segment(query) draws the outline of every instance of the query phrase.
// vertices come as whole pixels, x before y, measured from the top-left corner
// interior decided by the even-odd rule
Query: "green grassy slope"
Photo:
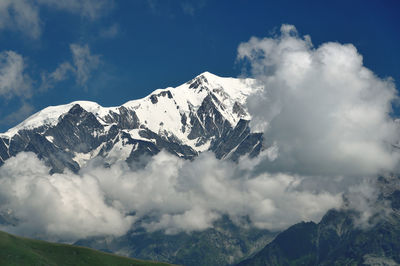
[[[169,264],[137,260],[110,254],[86,248],[63,244],[59,244],[36,240],[19,237],[2,232],[0,232],[0,265],[122,265],[138,265],[142,266],[147,265],[171,265]]]

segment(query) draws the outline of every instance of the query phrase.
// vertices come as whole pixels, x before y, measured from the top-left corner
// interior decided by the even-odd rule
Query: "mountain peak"
[[[195,77],[195,79],[201,77],[212,81],[216,79],[220,79],[225,78],[214,74],[207,71],[204,72]]]
[[[157,132],[162,129],[173,133],[180,138],[187,134],[182,132],[182,126],[179,122],[184,114],[188,117],[190,113],[200,107],[203,101],[208,95],[212,94],[222,114],[230,123],[233,127],[242,118],[251,119],[246,112],[233,112],[238,108],[238,104],[243,107],[248,96],[256,90],[254,79],[241,79],[225,77],[220,77],[207,71],[200,74],[190,81],[175,88],[158,89],[149,95],[141,99],[129,101],[122,106],[136,113],[141,123],[152,131]],[[62,114],[66,113],[75,105],[79,105],[85,110],[94,114],[104,125],[107,124],[104,119],[111,113],[120,113],[119,109],[121,106],[113,107],[103,107],[97,103],[89,101],[75,101],[68,104],[48,107],[34,114],[27,119],[5,133],[0,134],[2,137],[9,138],[13,137],[20,130],[29,130],[43,126],[50,127],[54,126],[58,123],[58,119]]]
[[[228,80],[246,80],[244,79],[235,78],[229,77],[224,77],[216,75],[207,71],[204,72],[198,75],[193,79],[186,83],[190,84],[197,81],[200,82],[204,82],[205,84],[220,83],[226,82]],[[250,80],[252,79],[247,79]]]
[[[141,99],[130,101],[118,107],[103,107],[92,101],[77,101],[64,105],[48,107],[36,113],[15,127],[0,135],[0,165],[9,158],[23,151],[34,152],[46,160],[54,172],[61,172],[66,167],[76,172],[92,158],[100,155],[109,164],[119,160],[124,160],[128,162],[139,161],[143,155],[154,155],[163,149],[181,158],[190,159],[207,150],[214,151],[218,158],[231,158],[235,160],[244,154],[257,154],[262,146],[262,136],[251,132],[249,125],[250,116],[245,107],[246,97],[257,90],[254,80],[250,79],[222,78],[208,72],[204,72],[188,82],[174,88],[159,89]]]

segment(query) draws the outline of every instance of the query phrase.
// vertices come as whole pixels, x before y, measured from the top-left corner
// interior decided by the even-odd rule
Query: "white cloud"
[[[79,85],[84,86],[90,77],[92,71],[96,69],[100,63],[100,55],[92,55],[88,45],[81,46],[77,44],[71,44],[70,47],[72,53],[74,66],[75,66],[76,81]]]
[[[96,70],[101,62],[100,55],[94,55],[92,54],[88,45],[71,44],[70,47],[72,58],[72,62],[67,61],[60,64],[53,72],[49,73],[44,72],[41,76],[42,83],[39,89],[43,91],[54,87],[58,83],[67,79],[72,73],[75,77],[76,84],[80,86],[85,87],[87,82],[90,78],[94,70]]]
[[[93,20],[103,15],[111,9],[113,5],[113,0],[38,0],[38,3],[49,6],[49,7],[67,11],[73,13],[75,13]]]
[[[25,72],[25,66],[23,57],[17,53],[12,51],[4,51],[0,53],[0,95],[7,98],[11,98],[17,96],[24,98],[29,98],[31,95],[31,80]]]
[[[146,0],[148,6],[153,13],[153,14],[165,16],[173,19],[177,15],[176,11],[179,10],[185,15],[191,16],[195,16],[198,12],[206,6],[208,0],[199,0],[195,1],[191,0],[183,0],[178,2],[176,1],[150,0]]]
[[[276,230],[281,229],[301,220],[318,220],[327,209],[339,206],[341,202],[341,194],[300,190],[301,177],[278,174],[273,175],[266,173],[255,176],[248,170],[243,171],[230,162],[221,162],[210,153],[203,154],[193,162],[183,160],[165,152],[161,152],[150,160],[148,165],[143,169],[132,171],[125,162],[118,162],[110,168],[104,168],[96,161],[92,162],[77,175],[70,173],[48,175],[49,169],[31,153],[21,153],[14,158],[7,160],[0,170],[0,197],[2,212],[10,212],[21,224],[2,228],[5,230],[24,235],[54,239],[74,240],[82,237],[107,234],[120,235],[126,232],[134,221],[146,216],[152,217],[152,221],[141,224],[150,231],[161,230],[171,234],[183,231],[203,230],[210,227],[223,214],[227,214],[235,221],[247,215],[255,226]]]
[[[13,51],[4,51],[0,53],[0,97],[3,98],[5,105],[2,110],[8,115],[0,119],[0,124],[9,124],[18,122],[25,118],[32,113],[34,108],[28,101],[33,95],[32,84],[33,82],[29,75],[25,72],[26,66],[23,56]],[[11,102],[14,106],[18,101],[21,105],[18,110],[8,114],[9,109],[7,105]]]
[[[0,29],[9,29],[15,31],[20,31],[24,33],[33,38],[39,37],[41,33],[41,22],[39,16],[39,11],[37,6],[30,1],[26,0],[2,0],[0,3]]]
[[[113,0],[40,0],[36,1],[22,0],[2,0],[0,3],[0,30],[5,29],[15,31],[19,31],[34,39],[40,37],[42,30],[42,26],[43,24],[40,18],[40,9],[44,6],[49,8],[56,9],[79,15],[86,18],[93,20],[97,19],[107,13],[113,6]]]
[[[363,66],[362,57],[352,44],[326,43],[316,48],[312,45],[309,35],[303,38],[299,37],[295,27],[291,25],[282,25],[280,36],[259,39],[254,37],[239,46],[238,57],[248,63],[251,72],[266,88],[259,94],[248,99],[248,106],[253,118],[252,129],[264,131],[267,143],[278,145],[279,155],[273,162],[266,162],[264,167],[270,171],[289,172],[305,175],[326,176],[371,176],[383,171],[391,171],[398,162],[399,154],[393,151],[391,144],[397,143],[399,136],[399,127],[389,115],[392,101],[397,99],[397,92],[391,79],[379,79],[372,71]]]
[[[382,192],[379,188],[379,186],[377,183],[377,179],[365,179],[357,185],[349,188],[349,192],[345,196],[345,201],[344,208],[349,210],[356,211],[354,218],[355,225],[363,229],[372,227],[378,222],[388,218],[392,214],[392,210],[391,205],[389,201],[382,198]]]
[[[94,178],[83,176],[78,176],[71,173],[48,175],[49,169],[31,153],[19,153],[16,157],[10,158],[0,169],[0,199],[2,203],[2,211],[6,210],[19,220],[19,224],[4,229],[24,235],[53,239],[74,240],[80,237],[90,236],[100,234],[107,234],[120,235],[128,229],[132,222],[132,217],[126,217],[117,210],[105,203],[104,194],[99,188],[98,181]]]
[[[53,72],[49,73],[43,72],[41,75],[42,82],[40,87],[39,90],[41,91],[45,91],[48,89],[52,88],[58,83],[62,81],[66,80],[71,72],[74,73],[75,71],[74,67],[68,62],[64,62],[59,65]]]

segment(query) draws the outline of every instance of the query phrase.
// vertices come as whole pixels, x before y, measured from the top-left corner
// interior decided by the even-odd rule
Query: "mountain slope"
[[[76,172],[89,160],[97,156],[102,156],[107,164],[111,164],[118,160],[125,160],[129,162],[140,162],[143,156],[156,154],[163,149],[181,158],[192,159],[201,152],[208,150],[214,151],[218,158],[229,158],[236,161],[243,154],[257,155],[262,147],[262,133],[251,133],[249,126],[250,116],[244,106],[247,97],[258,90],[255,80],[247,79],[222,78],[206,72],[178,87],[157,90],[145,98],[128,102],[118,107],[102,107],[94,102],[80,101],[65,105],[49,107],[33,115],[17,126],[0,135],[0,165],[9,158],[24,150],[36,153],[38,157],[44,159],[54,172],[61,172],[66,168]]]
[[[376,203],[380,204],[387,200],[390,204],[385,212],[374,215],[370,218],[367,225],[358,225],[359,213],[351,210],[332,210],[327,212],[319,223],[309,222],[303,222],[295,225],[281,233],[269,244],[251,258],[243,261],[237,265],[244,266],[273,265],[369,265],[400,265],[400,191],[399,178],[385,179],[380,177],[381,194]]]
[[[240,227],[231,222],[228,217],[224,217],[215,223],[213,227],[202,231],[195,231],[190,233],[182,232],[172,235],[165,234],[163,231],[147,232],[143,229],[135,229],[120,237],[94,237],[80,240],[76,244],[127,256],[149,260],[164,261],[176,264],[196,266],[205,265],[231,265],[238,262],[242,259],[251,255],[258,251],[275,237],[276,233],[252,227]]]
[[[0,264],[3,265],[122,265],[155,265],[170,265],[170,264],[138,260],[127,258],[85,248],[62,244],[56,244],[43,241],[28,239],[15,236],[2,232],[0,232]]]

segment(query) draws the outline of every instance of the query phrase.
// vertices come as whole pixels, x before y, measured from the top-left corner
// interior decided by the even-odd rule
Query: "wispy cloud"
[[[74,73],[74,67],[68,62],[64,62],[59,65],[53,72],[49,73],[43,72],[41,75],[41,85],[39,89],[41,91],[45,91],[56,86],[56,84],[67,79],[70,74],[70,73]]]
[[[111,10],[114,4],[112,0],[70,0],[66,1],[54,0],[38,0],[38,3],[48,6],[48,7],[66,11],[81,15],[81,16],[86,17],[92,20],[96,19],[102,16]]]
[[[25,73],[25,65],[23,57],[19,54],[13,51],[4,51],[0,53],[0,96],[7,98],[11,98],[17,96],[23,98],[27,98],[31,97],[32,93],[32,81],[28,74]]]
[[[75,83],[82,88],[87,89],[87,83],[93,73],[101,64],[100,55],[92,54],[88,45],[70,44],[71,57],[71,61],[66,61],[62,63],[52,72],[42,72],[41,77],[41,82],[39,87],[34,87],[35,82],[26,71],[26,65],[23,56],[13,51],[4,51],[0,53],[0,97],[4,99],[6,103],[11,99],[16,99],[16,102],[21,105],[18,110],[9,114],[0,120],[0,124],[13,124],[20,121],[28,116],[34,109],[32,105],[29,101],[36,93],[42,93],[56,86],[58,83],[73,77],[75,78]]]
[[[40,89],[42,91],[52,88],[58,83],[67,79],[71,75],[75,76],[76,84],[84,88],[87,86],[87,81],[91,78],[92,72],[98,68],[99,64],[101,64],[100,55],[96,55],[92,54],[88,45],[71,44],[70,47],[72,59],[72,62],[67,61],[60,64],[53,72],[49,73],[44,72],[41,76],[42,82]]]
[[[21,105],[18,110],[9,114],[0,120],[0,124],[14,124],[26,118],[34,112],[34,108],[30,103],[23,101],[22,101]]]
[[[73,58],[73,62],[75,67],[76,83],[82,86],[85,86],[87,82],[91,75],[91,72],[96,69],[99,65],[101,61],[99,55],[93,55],[90,51],[88,44],[82,46],[77,44],[71,44],[70,47],[72,54]]]
[[[198,11],[202,9],[206,6],[206,1],[204,0],[200,0],[202,1],[183,1],[181,2],[181,6],[183,13],[187,15],[194,16]]]
[[[154,14],[161,15],[173,18],[177,15],[177,13],[181,12],[185,15],[191,16],[195,16],[197,12],[204,8],[208,2],[205,0],[200,0],[196,1],[188,0],[178,2],[174,1],[151,0],[146,0],[149,7]]]
[[[41,21],[39,15],[39,8],[30,1],[24,0],[2,0],[0,3],[0,29],[4,30],[5,29],[22,32],[27,35],[33,38],[38,38],[41,33]]]
[[[99,34],[101,38],[112,38],[116,37],[119,33],[120,32],[120,28],[119,24],[115,23],[110,26],[102,29]]]
[[[28,1],[30,0],[2,0],[0,3],[0,30],[8,30],[21,32],[26,35],[34,39],[39,38],[42,32],[42,27],[44,24],[40,17],[40,10],[43,6],[49,8],[76,14],[91,20],[95,20],[101,17],[111,10],[114,4],[112,0],[72,0],[68,1],[48,0]]]
[[[23,56],[13,51],[4,51],[0,53],[0,95],[2,102],[3,100],[2,112],[8,114],[0,119],[0,125],[9,124],[13,124],[22,120],[32,113],[34,108],[29,102],[34,94],[33,81],[26,70],[26,64]],[[20,105],[19,109],[10,113],[6,111],[9,109],[13,109],[18,105]],[[12,102],[13,107],[6,106]]]

